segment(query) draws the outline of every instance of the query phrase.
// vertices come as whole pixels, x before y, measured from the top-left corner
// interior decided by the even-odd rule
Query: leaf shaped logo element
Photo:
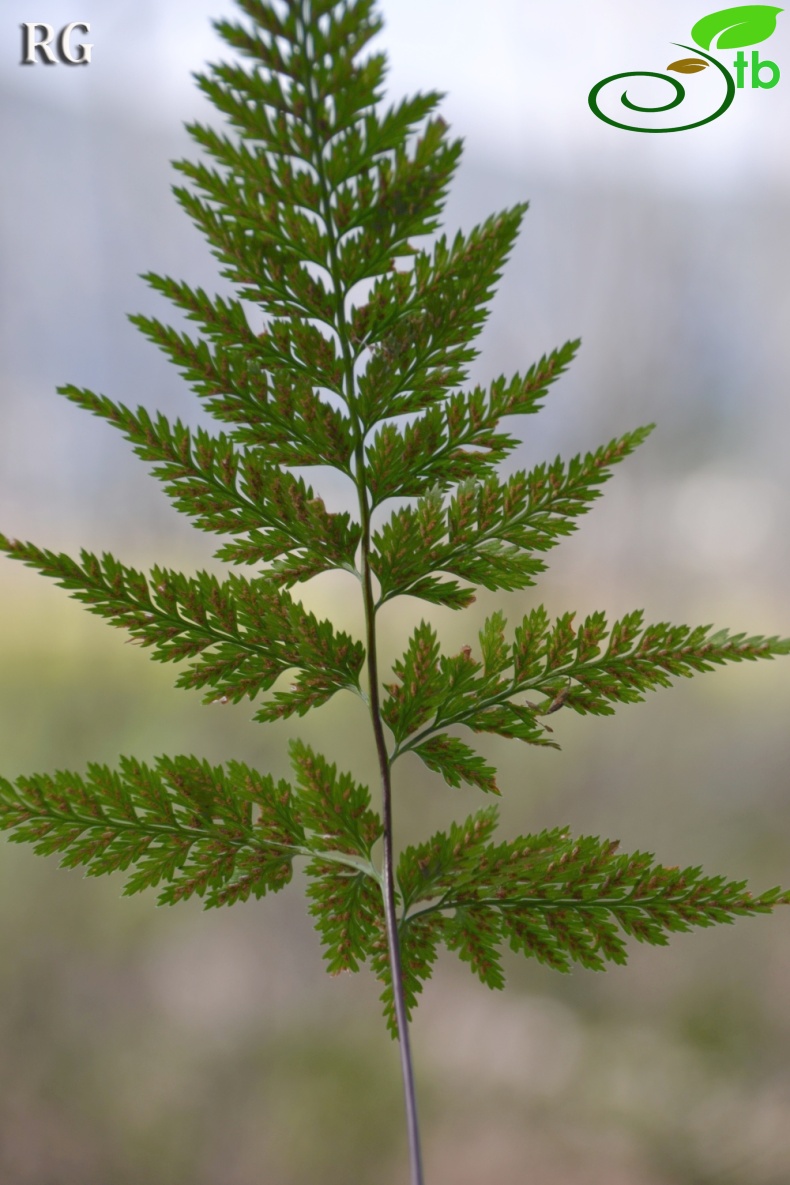
[[[708,63],[702,59],[698,58],[684,58],[676,61],[667,66],[667,70],[671,70],[681,73],[689,74],[698,72],[708,67]]]
[[[753,45],[763,41],[770,37],[775,30],[777,15],[784,10],[778,7],[763,5],[742,5],[721,10],[704,17],[693,26],[691,35],[695,42],[704,49],[710,49],[715,41],[715,49],[730,49]]]

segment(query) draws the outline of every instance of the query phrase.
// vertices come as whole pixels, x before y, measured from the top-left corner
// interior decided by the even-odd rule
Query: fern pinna
[[[293,743],[291,783],[231,760],[219,768],[191,756],[120,760],[118,766],[0,780],[0,824],[14,839],[95,875],[128,868],[127,894],[157,886],[165,904],[199,894],[209,908],[283,889],[303,857],[311,910],[332,972],[370,966],[380,980],[387,1024],[400,1042],[413,1184],[422,1180],[407,1020],[443,943],[491,988],[503,987],[503,945],[562,970],[625,962],[627,937],[664,945],[668,934],[769,910],[790,897],[777,889],[753,897],[741,883],[656,864],[648,853],[619,854],[616,843],[557,829],[509,840],[497,839],[494,805],[396,855],[392,841],[392,768],[409,751],[448,783],[498,795],[495,769],[469,744],[469,734],[486,733],[557,747],[546,717],[562,708],[601,716],[672,680],[723,664],[789,653],[789,641],[644,621],[638,610],[610,624],[600,611],[578,622],[570,611],[554,620],[538,605],[511,629],[498,611],[484,622],[477,647],[446,654],[431,624],[421,620],[389,676],[377,669],[377,614],[383,604],[401,595],[461,610],[474,601],[474,588],[521,590],[534,584],[548,550],[573,530],[616,465],[647,437],[649,427],[632,431],[591,453],[500,478],[497,468],[519,443],[505,425],[535,412],[578,348],[570,341],[521,374],[469,390],[464,386],[486,310],[527,208],[518,205],[451,239],[434,234],[462,148],[437,112],[438,93],[421,94],[386,109],[380,106],[385,58],[364,50],[382,25],[371,0],[236,0],[251,23],[217,22],[217,31],[252,67],[222,63],[197,78],[202,91],[230,122],[232,136],[196,123],[189,128],[205,163],[180,162],[176,198],[206,237],[239,296],[227,300],[153,273],[146,280],[200,328],[195,338],[142,315],[131,320],[172,359],[225,432],[196,431],[71,385],[61,393],[120,430],[195,526],[226,538],[215,554],[229,564],[257,567],[257,576],[138,572],[109,555],[82,553],[79,561],[0,535],[3,551],[44,573],[165,661],[183,662],[177,685],[204,690],[206,702],[258,699],[257,721],[305,714],[344,689],[358,697],[369,715],[381,773],[381,815],[368,790],[302,742]],[[346,571],[360,586],[360,636],[354,639],[306,610],[292,592],[296,585],[333,568]],[[336,513],[295,470],[328,465],[355,486],[358,514]],[[242,301],[266,315],[262,333],[252,328]]]

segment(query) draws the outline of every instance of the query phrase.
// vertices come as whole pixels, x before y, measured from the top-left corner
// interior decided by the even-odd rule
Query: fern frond
[[[62,853],[62,867],[86,866],[87,876],[132,869],[123,892],[129,895],[166,882],[157,900],[168,905],[198,894],[208,909],[282,889],[292,878],[294,858],[309,857],[307,872],[323,881],[359,877],[371,886],[367,896],[360,890],[354,910],[380,892],[377,873],[370,863],[370,850],[381,834],[381,822],[371,807],[368,789],[357,785],[311,750],[295,744],[296,787],[232,760],[224,768],[187,756],[157,758],[154,767],[124,756],[117,771],[98,764],[89,765],[87,778],[70,771],[19,778],[14,784],[0,777],[0,831],[8,831],[12,842],[30,842],[38,854]],[[348,817],[338,818],[337,805],[352,799]],[[312,886],[309,893],[319,903],[325,890]]]
[[[74,402],[107,420],[122,432],[142,459],[153,463],[152,472],[162,482],[175,508],[191,517],[199,528],[211,532],[248,536],[219,549],[216,557],[237,564],[273,563],[272,579],[285,586],[333,568],[356,572],[354,560],[360,536],[359,524],[352,523],[349,514],[330,514],[310,485],[268,461],[263,450],[239,450],[226,434],[211,435],[202,429],[191,430],[178,421],[172,424],[160,412],[154,420],[142,406],[136,412],[86,390],[66,386],[60,390]]]
[[[577,340],[544,357],[523,376],[517,375],[507,382],[502,376],[493,382],[487,392],[481,387],[449,397],[444,406],[434,405],[414,421],[402,427],[389,422],[377,429],[366,449],[366,468],[372,506],[377,506],[388,497],[421,496],[435,487],[444,492],[457,483],[482,480],[519,444],[515,437],[497,430],[501,419],[507,416],[531,414],[539,410],[548,388],[565,370],[580,344]]]
[[[381,838],[382,830],[381,820],[371,807],[369,788],[356,782],[347,773],[338,773],[337,768],[299,740],[293,740],[290,747],[291,762],[295,772],[302,818],[305,826],[324,846],[336,851],[360,855],[370,860],[373,845]]]
[[[671,679],[709,670],[729,662],[750,661],[790,654],[790,639],[734,634],[708,626],[693,627],[663,623],[644,627],[641,610],[627,615],[608,628],[604,613],[592,613],[575,629],[572,612],[563,615],[552,625],[542,605],[527,615],[516,629],[514,643],[505,644],[505,618],[498,612],[488,619],[479,635],[482,658],[473,658],[471,646],[454,655],[441,654],[434,630],[423,622],[412,637],[404,657],[393,666],[397,681],[386,685],[382,716],[396,738],[392,760],[409,750],[418,753],[430,768],[437,768],[435,741],[440,740],[441,773],[452,786],[460,779],[476,785],[471,750],[451,745],[444,730],[455,725],[557,748],[556,742],[547,739],[545,717],[566,706],[582,714],[612,715],[615,703],[641,702],[646,691],[671,684]],[[542,705],[519,698],[527,693],[545,695]]]
[[[212,689],[203,702],[252,698],[271,687],[279,676],[293,667],[299,670],[292,691],[276,691],[272,701],[258,711],[256,719],[273,719],[296,712],[300,715],[343,689],[359,692],[359,674],[364,658],[364,648],[344,633],[336,632],[329,621],[320,621],[268,579],[247,580],[233,574],[225,582],[204,571],[191,578],[157,566],[152,569],[150,579],[106,553],[100,558],[83,549],[80,565],[66,555],[43,550],[29,543],[9,540],[0,534],[0,549],[53,579],[96,614],[127,630],[160,661],[178,661],[199,656],[175,682],[179,687]]]
[[[416,506],[398,509],[375,535],[371,563],[381,585],[380,604],[400,595],[409,595],[457,609],[469,606],[475,594],[454,581],[440,578],[445,573],[492,590],[517,590],[535,584],[535,576],[547,567],[540,556],[577,528],[574,519],[585,513],[600,494],[600,487],[611,475],[611,466],[628,456],[649,435],[652,425],[630,433],[583,457],[577,455],[566,466],[558,457],[552,465],[539,465],[531,473],[519,472],[503,482],[493,475],[480,482],[464,482],[447,503],[438,488],[418,500]]]
[[[454,823],[448,832],[439,832],[423,843],[407,847],[401,854],[397,871],[397,881],[405,917],[417,903],[439,898],[467,880],[475,881],[476,872],[498,823],[498,811],[495,805],[477,812],[461,823]]]
[[[333,863],[321,858],[314,858],[305,869],[310,881],[307,892],[310,903],[309,909],[322,942],[328,972],[333,975],[345,971],[357,971],[371,956],[372,945],[383,925],[383,905],[380,887],[369,874]]]
[[[445,397],[449,389],[466,380],[467,365],[478,353],[470,344],[486,320],[486,309],[527,207],[525,203],[490,219],[466,236],[459,233],[451,245],[441,236],[432,253],[418,252],[413,270],[386,276],[374,284],[368,306],[382,310],[378,316],[371,312],[365,322],[365,344],[374,348],[369,362],[358,381],[358,413],[366,431],[391,416],[421,411]]]
[[[409,950],[410,1007],[430,973],[442,941],[492,989],[505,986],[499,950],[503,943],[560,971],[569,971],[574,961],[591,970],[603,970],[606,962],[625,963],[627,936],[654,945],[666,945],[669,934],[733,921],[736,917],[771,912],[777,905],[790,904],[790,891],[772,889],[755,897],[745,889],[745,882],[704,875],[698,866],[681,870],[658,865],[650,853],[619,854],[617,842],[591,837],[572,838],[566,829],[556,829],[498,844],[488,842],[497,822],[496,808],[489,808],[418,846],[407,848],[400,857],[398,876],[402,907],[401,928],[404,950]]]
[[[444,733],[438,733],[414,747],[414,751],[429,769],[441,774],[447,784],[453,787],[458,787],[463,783],[473,786],[487,793],[500,794],[496,779],[497,769],[478,754],[473,749],[458,738]],[[533,743],[545,743],[541,737],[535,736]]]
[[[235,761],[223,769],[192,757],[158,758],[154,768],[130,758],[121,758],[118,772],[102,765],[89,765],[87,779],[69,771],[19,778],[15,786],[0,778],[0,830],[9,830],[12,842],[30,842],[39,854],[63,853],[61,866],[86,866],[87,875],[94,876],[134,867],[123,892],[128,895],[165,883],[158,897],[159,904],[172,904],[195,894],[204,898],[206,908],[278,891],[290,881],[294,856],[311,853],[294,809],[290,787]]]

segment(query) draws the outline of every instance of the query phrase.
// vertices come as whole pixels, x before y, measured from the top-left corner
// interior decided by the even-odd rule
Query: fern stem
[[[370,560],[371,536],[371,514],[367,484],[362,430],[357,424],[356,477],[361,523],[361,575],[365,620],[367,665],[369,688],[369,708],[381,779],[383,832],[382,887],[387,941],[403,1083],[409,1150],[411,1185],[424,1185],[422,1166],[417,1103],[402,969],[395,886],[391,766],[380,708],[377,649],[376,615],[377,609],[373,587]],[[340,333],[349,383],[353,385],[353,362],[348,351],[348,334]],[[356,420],[352,397],[348,403],[352,416]]]
[[[394,1006],[396,1015],[408,1134],[412,1185],[423,1185],[423,1178],[417,1106],[407,1013],[404,994],[394,876],[391,769],[380,711],[378,684],[375,606],[369,560],[370,534],[369,513],[365,496],[362,561],[363,585],[366,625],[367,659],[370,689],[370,713],[379,764],[382,788],[383,840],[382,887]]]
[[[369,708],[381,779],[383,832],[382,887],[387,941],[403,1083],[409,1150],[411,1185],[424,1185],[416,1093],[403,979],[395,887],[391,767],[380,708],[376,624],[377,605],[373,587],[370,559],[371,541],[371,513],[364,452],[364,430],[356,413],[354,395],[354,362],[350,351],[342,295],[338,302],[339,334],[346,372],[348,405],[355,429],[355,474],[361,522],[360,565],[365,621]]]
[[[354,431],[354,477],[360,512],[360,573],[364,606],[370,715],[380,771],[382,789],[383,853],[381,884],[404,1095],[409,1153],[411,1185],[424,1185],[416,1095],[402,970],[394,876],[391,769],[379,701],[376,619],[376,599],[374,595],[370,562],[371,536],[371,510],[366,472],[364,444],[365,430],[356,407],[355,362],[351,347],[345,304],[347,295],[341,279],[338,256],[338,239],[322,148],[311,162],[315,171],[321,196],[321,211],[329,246],[328,267],[335,295],[335,329],[343,359],[345,398]],[[301,30],[308,75],[311,70],[310,26],[312,14],[312,0],[303,0]],[[311,76],[308,89],[309,123],[317,144],[321,142],[319,105]]]
[[[377,611],[370,561],[371,539],[371,514],[364,453],[364,430],[357,417],[354,398],[354,365],[346,329],[344,304],[341,296],[338,302],[339,334],[346,372],[348,407],[356,429],[355,474],[361,522],[360,563],[365,622],[369,708],[381,779],[383,832],[382,888],[386,932],[403,1083],[409,1150],[411,1185],[424,1185],[415,1084],[403,980],[395,886],[391,766],[380,708],[377,647],[376,615]]]

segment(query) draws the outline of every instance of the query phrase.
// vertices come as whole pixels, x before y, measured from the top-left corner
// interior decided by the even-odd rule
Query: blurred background
[[[649,619],[710,622],[758,633],[789,632],[790,244],[790,41],[783,21],[761,51],[785,72],[775,90],[741,90],[727,115],[696,132],[635,136],[593,119],[585,99],[596,80],[625,69],[663,70],[704,12],[680,2],[452,0],[382,0],[391,98],[434,87],[447,92],[443,113],[467,147],[445,214],[451,232],[525,197],[532,203],[481,340],[474,381],[518,370],[570,337],[583,337],[581,355],[526,432],[515,466],[586,450],[646,421],[659,424],[647,444],[617,471],[601,502],[555,553],[541,586],[518,596],[481,598],[481,614],[504,601],[512,619],[542,599],[553,612],[644,608]],[[397,1056],[380,1022],[377,988],[369,976],[327,978],[298,881],[279,897],[204,915],[196,902],[157,911],[153,894],[122,900],[120,879],[89,880],[0,840],[0,1180],[6,1185],[396,1185],[407,1180]],[[206,421],[180,377],[125,319],[138,310],[176,319],[138,277],[148,268],[220,291],[211,254],[172,199],[170,160],[192,152],[183,120],[219,121],[189,78],[206,61],[227,55],[208,19],[235,12],[231,0],[4,1],[0,18],[0,499],[2,531],[56,550],[106,549],[137,566],[207,567],[217,542],[180,519],[118,434],[55,394],[66,381],[197,424]],[[565,976],[510,959],[507,993],[491,995],[451,955],[441,960],[413,1024],[430,1185],[787,1185],[790,1173],[790,917],[783,913],[675,938],[664,951],[633,946],[628,967]],[[491,746],[501,767],[503,836],[561,823],[764,887],[790,882],[790,668],[782,661],[716,672],[601,719],[555,716],[561,753]],[[375,775],[357,705],[337,700],[306,721],[261,730],[247,705],[211,708],[172,687],[175,675],[29,570],[5,560],[0,565],[0,769],[5,776],[184,751],[285,772],[285,741],[296,731],[361,778]],[[398,779],[399,840],[407,842],[475,809],[477,796],[450,790],[405,760]],[[21,21],[90,21],[91,66],[21,67]],[[346,583],[322,578],[306,593],[312,604],[354,628]],[[406,601],[385,619],[389,656],[397,654],[421,608]],[[475,642],[476,620],[435,613],[448,643]]]

